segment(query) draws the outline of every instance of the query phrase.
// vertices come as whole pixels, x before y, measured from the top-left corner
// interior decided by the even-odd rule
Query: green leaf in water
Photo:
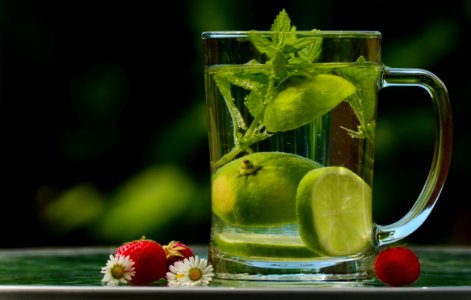
[[[346,100],[348,101],[360,123],[356,131],[347,129],[352,136],[359,138],[368,138],[373,139],[375,130],[376,102],[377,95],[375,86],[378,82],[381,70],[380,66],[368,63],[364,57],[360,57],[351,67],[338,69],[338,74],[349,80],[358,87],[357,92]],[[376,101],[371,102],[372,98]]]

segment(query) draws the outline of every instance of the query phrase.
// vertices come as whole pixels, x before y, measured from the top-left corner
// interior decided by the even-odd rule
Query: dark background
[[[469,111],[469,32],[471,16],[471,1],[450,1],[433,6],[429,1],[250,1],[246,0],[120,1],[62,1],[0,0],[0,167],[1,247],[75,246],[119,243],[145,235],[163,243],[176,239],[190,243],[207,243],[209,236],[209,164],[201,46],[201,31],[268,29],[280,9],[285,8],[298,29],[379,30],[383,35],[383,60],[387,66],[424,68],[438,75],[448,87],[454,117],[454,148],[451,169],[440,199],[426,222],[405,241],[409,243],[471,245],[471,205],[467,182],[471,161],[467,156],[471,149],[469,126],[465,124]],[[376,222],[383,224],[395,221],[409,209],[421,190],[431,162],[435,122],[431,103],[425,91],[411,88],[381,90],[378,117],[374,212]]]

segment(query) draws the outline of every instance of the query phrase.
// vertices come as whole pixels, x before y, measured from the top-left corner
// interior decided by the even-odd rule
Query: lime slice
[[[317,257],[318,255],[306,247],[306,246],[299,236],[264,234],[232,233],[220,233],[215,236],[215,240],[219,249],[223,252],[233,255],[252,258],[259,257],[267,257],[284,259],[287,258],[302,258]]]
[[[344,256],[356,254],[367,248],[371,244],[372,224],[372,191],[369,185],[360,177],[348,169],[340,166],[332,166],[312,170],[303,177],[298,187],[296,208],[300,234],[302,239],[310,249],[324,255],[335,256]]]

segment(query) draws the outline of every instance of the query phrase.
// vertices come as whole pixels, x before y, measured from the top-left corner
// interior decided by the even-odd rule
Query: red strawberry
[[[417,280],[420,274],[420,265],[417,255],[410,249],[403,246],[398,246],[385,249],[379,253],[375,260],[375,271],[378,279],[387,285],[392,286],[398,286],[409,285]]]
[[[182,260],[186,258],[188,258],[194,255],[192,250],[186,245],[178,241],[172,241],[167,245],[163,246],[164,249],[166,254],[167,260],[167,266],[173,265],[176,261]]]
[[[134,263],[134,268],[135,274],[131,279],[130,283],[133,285],[145,285],[166,277],[165,276],[167,271],[166,258],[166,254],[162,246],[158,243],[152,240],[147,239],[143,239],[130,242],[124,244],[117,249],[115,256],[119,255],[128,256]]]

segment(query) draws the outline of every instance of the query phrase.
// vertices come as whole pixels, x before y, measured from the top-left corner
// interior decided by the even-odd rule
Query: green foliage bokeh
[[[1,2],[0,115],[3,151],[1,167],[3,174],[1,202],[6,215],[1,222],[2,228],[10,228],[0,243],[0,247],[103,244],[118,243],[145,235],[163,242],[178,239],[193,243],[208,243],[210,221],[209,163],[201,45],[201,31],[268,29],[274,17],[282,8],[286,9],[295,25],[300,29],[377,30],[383,33],[383,60],[388,66],[425,68],[438,75],[449,89],[454,115],[454,147],[452,167],[440,200],[428,220],[409,240],[416,243],[471,244],[470,203],[460,196],[467,194],[457,182],[466,179],[470,161],[466,156],[471,147],[464,121],[468,106],[467,44],[465,38],[471,19],[471,1],[457,1],[440,7],[398,0],[392,6],[386,1],[302,1],[190,0],[162,3],[142,2],[5,0]],[[428,96],[425,92],[408,89],[391,91],[380,91],[375,179],[375,220],[381,224],[393,222],[408,210],[422,188],[432,157],[435,120]]]

